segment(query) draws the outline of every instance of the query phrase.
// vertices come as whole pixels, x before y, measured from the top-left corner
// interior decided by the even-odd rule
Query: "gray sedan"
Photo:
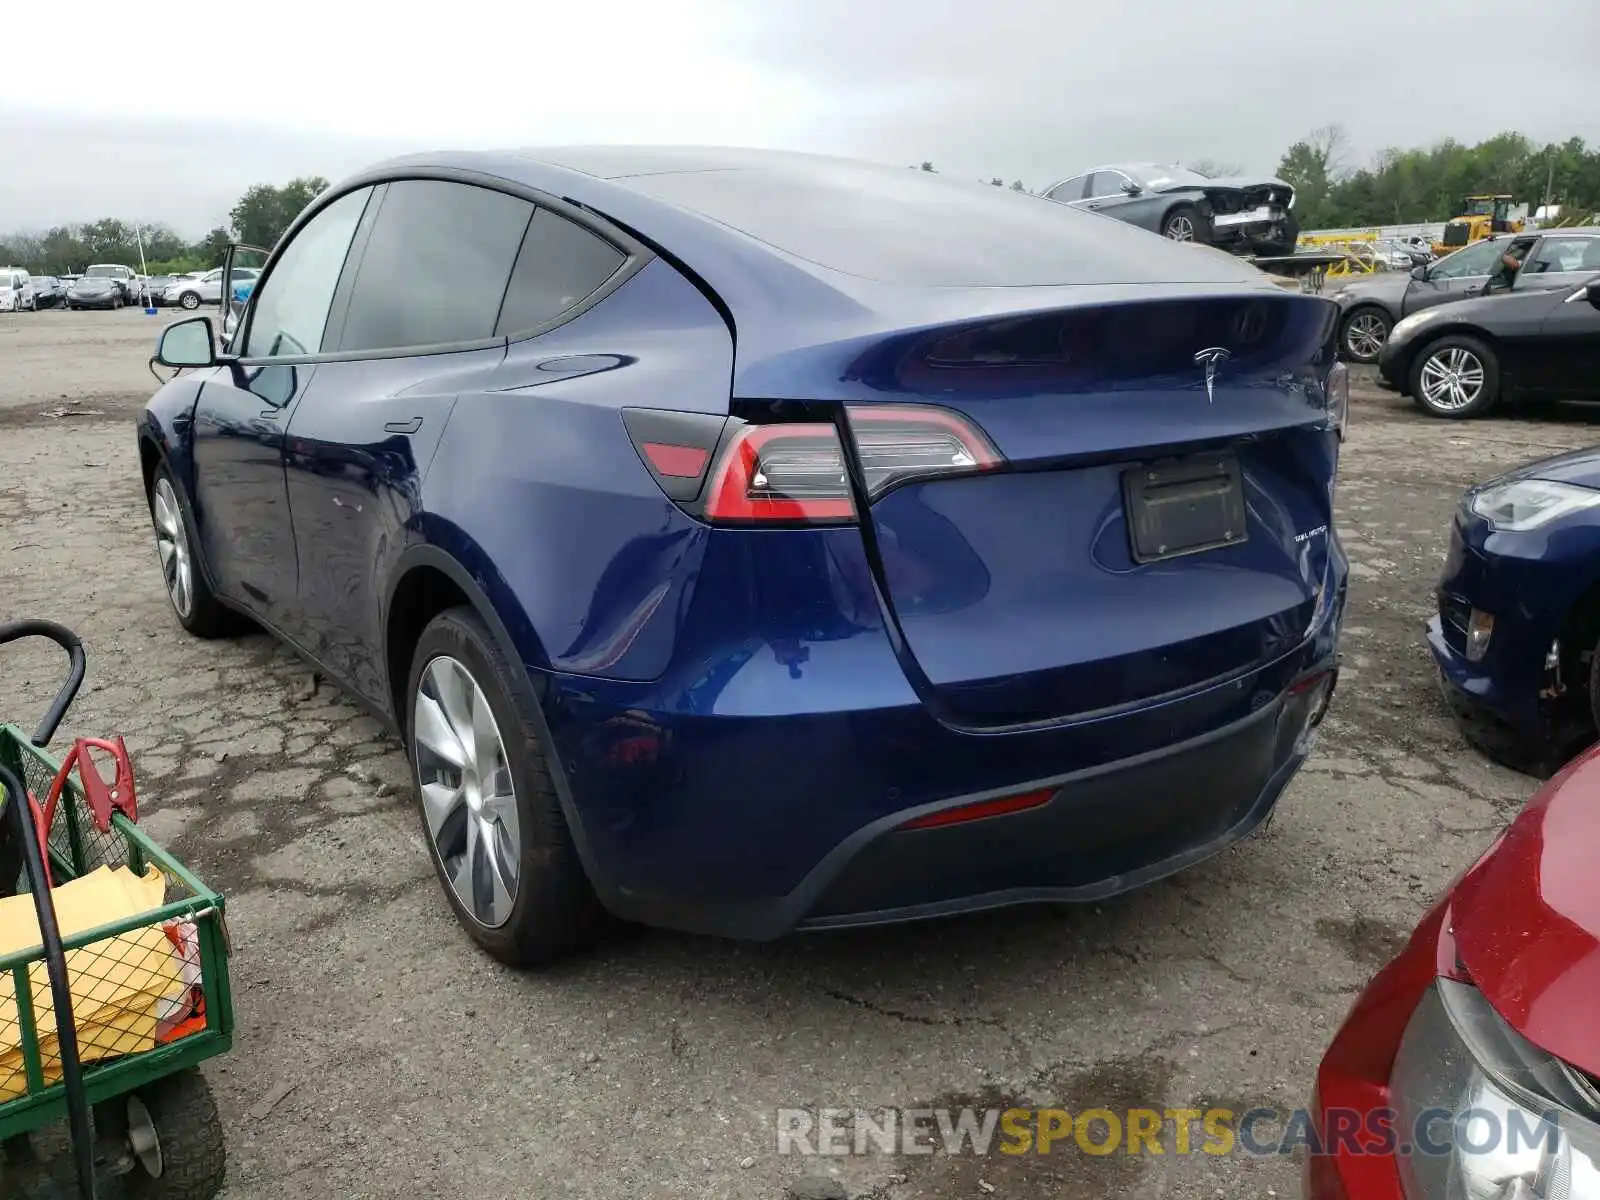
[[[1287,182],[1269,177],[1211,178],[1185,168],[1160,164],[1140,163],[1104,166],[1055,184],[1044,193],[1050,199],[1118,219],[1175,240],[1207,243],[1240,255],[1282,256],[1294,253],[1300,228],[1292,212],[1295,191]]]
[[[1331,295],[1341,307],[1340,350],[1346,360],[1366,364],[1377,361],[1391,329],[1404,317],[1436,305],[1505,291],[1573,287],[1600,270],[1600,227],[1583,227],[1536,233],[1498,235],[1467,246],[1428,265],[1405,272],[1387,272],[1355,280]],[[1524,255],[1521,268],[1513,272],[1501,261],[1509,251]]]

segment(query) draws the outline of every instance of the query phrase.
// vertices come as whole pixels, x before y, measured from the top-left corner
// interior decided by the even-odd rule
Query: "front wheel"
[[[179,299],[179,304],[183,309],[191,311],[198,308],[200,304],[200,298],[195,292],[184,292]]]
[[[1377,362],[1393,324],[1388,314],[1379,308],[1369,306],[1356,309],[1346,316],[1341,324],[1340,343],[1345,356],[1349,361],[1362,364]]]
[[[152,482],[149,498],[158,556],[163,574],[163,581],[173,610],[183,628],[195,636],[207,639],[221,637],[233,631],[237,624],[235,616],[216,599],[195,550],[198,542],[187,506],[168,468],[164,464],[157,471]]]
[[[1483,342],[1466,335],[1448,335],[1423,348],[1417,355],[1411,368],[1410,391],[1415,403],[1429,415],[1447,419],[1468,419],[1485,415],[1499,400],[1499,366],[1494,352]]]
[[[1174,241],[1210,244],[1210,229],[1197,208],[1190,204],[1180,204],[1171,209],[1163,219],[1160,231],[1162,236]]]
[[[493,957],[516,968],[542,965],[593,943],[604,927],[604,914],[583,869],[554,786],[536,716],[538,703],[522,666],[507,659],[475,610],[460,606],[440,614],[424,629],[413,654],[405,711],[407,747],[429,852],[450,905],[468,934]]]

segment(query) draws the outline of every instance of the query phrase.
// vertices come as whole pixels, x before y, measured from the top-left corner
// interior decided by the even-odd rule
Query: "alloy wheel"
[[[154,491],[153,510],[157,547],[170,600],[179,616],[185,618],[190,616],[194,601],[192,557],[186,527],[176,494],[170,481],[163,477],[157,481]]]
[[[413,761],[416,765],[426,826],[455,896],[476,923],[495,929],[508,922],[518,894],[521,842],[517,801],[504,742],[486,695],[466,667],[454,657],[442,655],[431,660],[423,670],[413,703],[411,734]]]
[[[1456,345],[1434,353],[1424,362],[1420,374],[1420,384],[1426,403],[1440,411],[1460,411],[1477,401],[1483,390],[1485,377],[1484,365],[1476,354]]]
[[[1192,221],[1188,216],[1180,214],[1170,219],[1167,224],[1165,234],[1168,239],[1181,242],[1190,242],[1194,240],[1194,226]]]
[[[1346,329],[1346,346],[1352,355],[1365,361],[1375,359],[1381,351],[1387,336],[1387,325],[1384,319],[1375,313],[1367,312],[1358,314],[1350,319]]]

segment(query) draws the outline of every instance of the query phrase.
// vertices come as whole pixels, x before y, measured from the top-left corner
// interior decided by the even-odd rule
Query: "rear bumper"
[[[1306,735],[1322,718],[1338,672],[1330,671],[1326,691],[1303,689],[1222,730],[1167,749],[1051,782],[1055,794],[1041,808],[937,828],[905,829],[898,816],[863,830],[820,864],[801,892],[815,897],[798,923],[806,929],[841,928],[927,918],[1025,903],[1092,901],[1142,886],[1203,861],[1248,834],[1266,817],[1310,749]],[[987,797],[968,797],[947,805],[956,808]]]
[[[941,726],[918,704],[878,709],[749,718],[671,714],[639,705],[640,695],[593,679],[545,677],[545,706],[560,767],[557,781],[587,869],[605,905],[624,919],[724,936],[766,940],[800,929],[829,929],[927,918],[1031,902],[1094,900],[1145,885],[1211,857],[1261,824],[1305,758],[1336,679],[1337,641],[1343,606],[1342,579],[1319,627],[1298,649],[1268,667],[1177,702],[1075,727],[974,735]],[[929,829],[904,829],[910,820],[983,800],[1043,789],[1054,794],[1039,808]]]

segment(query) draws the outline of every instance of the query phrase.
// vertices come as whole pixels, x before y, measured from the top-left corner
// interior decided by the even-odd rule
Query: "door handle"
[[[419,431],[423,423],[423,419],[419,416],[403,421],[394,421],[388,422],[383,426],[386,432],[408,435],[414,434]]]

